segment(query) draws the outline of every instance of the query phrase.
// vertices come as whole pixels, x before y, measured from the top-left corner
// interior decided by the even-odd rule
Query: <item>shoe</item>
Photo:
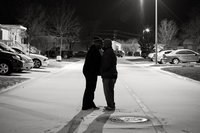
[[[97,107],[94,107],[91,109],[95,110],[99,110],[101,108]]]
[[[82,108],[82,110],[99,110],[101,108],[97,107],[92,107],[88,108]]]
[[[104,109],[106,111],[114,111],[116,109],[111,107],[106,106]]]
[[[88,108],[83,107],[82,110],[87,110],[94,109],[92,107],[88,107],[90,108],[86,107]]]

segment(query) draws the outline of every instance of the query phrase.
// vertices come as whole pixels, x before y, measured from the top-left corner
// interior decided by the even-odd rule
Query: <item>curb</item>
[[[0,94],[2,94],[15,88],[27,83],[33,80],[34,79],[29,78],[28,79],[19,83],[14,84],[16,85],[9,86],[5,88],[3,88],[0,90]]]

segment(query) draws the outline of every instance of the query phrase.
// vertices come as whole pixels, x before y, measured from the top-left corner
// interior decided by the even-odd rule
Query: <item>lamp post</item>
[[[158,18],[157,11],[157,0],[155,0],[155,57],[156,55],[155,59],[155,63],[156,65],[158,61],[157,60],[157,56],[158,52],[157,54],[158,47],[158,43],[157,45],[158,41],[158,33],[157,32],[158,28],[157,25],[158,27],[157,20],[157,16]],[[141,0],[140,1],[141,9],[143,9],[143,2],[145,1]],[[147,29],[143,30],[143,33],[148,31],[145,30]]]
[[[158,44],[158,39],[157,35],[158,37],[157,31],[158,27],[157,26],[157,0],[155,0],[155,64],[157,64],[157,56],[158,52],[157,54],[158,46],[157,42]]]

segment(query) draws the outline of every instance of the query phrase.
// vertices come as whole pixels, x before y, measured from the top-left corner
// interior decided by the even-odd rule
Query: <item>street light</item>
[[[156,56],[155,61],[156,65],[158,62],[157,56],[158,54],[158,0],[155,0],[155,56]],[[140,5],[142,10],[143,8],[143,2],[145,1],[141,0],[140,1]],[[144,32],[142,33],[150,31],[146,29],[142,31]]]
[[[143,31],[143,39],[145,38],[145,34],[146,35],[150,36],[147,34],[150,33],[150,28],[145,28]]]
[[[150,32],[150,28],[147,28],[143,30],[143,33],[146,33],[144,32],[149,33]]]
[[[157,44],[158,46],[157,42],[158,44],[157,30],[158,29],[157,26],[157,0],[155,0],[155,62],[157,65],[157,53],[158,55],[157,51],[158,47]]]
[[[158,61],[157,60],[157,56],[158,52],[157,54],[158,47],[158,43],[157,45],[158,41],[158,35],[157,31],[158,27],[156,26],[158,26],[157,21],[157,16],[158,18],[157,11],[157,0],[155,0],[155,57],[156,55],[155,60],[156,65]],[[143,2],[145,1],[141,0],[140,1],[141,10],[143,7]],[[143,34],[145,32],[147,32],[143,30]]]

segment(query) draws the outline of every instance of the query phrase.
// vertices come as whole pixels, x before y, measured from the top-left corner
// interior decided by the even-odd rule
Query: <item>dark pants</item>
[[[114,95],[114,87],[116,80],[117,79],[109,79],[103,78],[103,84],[104,92],[107,104],[108,107],[115,108]]]
[[[96,107],[96,106],[93,100],[94,100],[94,93],[96,88],[97,80],[97,75],[85,75],[86,82],[86,86],[83,98],[82,109],[89,109],[95,107]]]

